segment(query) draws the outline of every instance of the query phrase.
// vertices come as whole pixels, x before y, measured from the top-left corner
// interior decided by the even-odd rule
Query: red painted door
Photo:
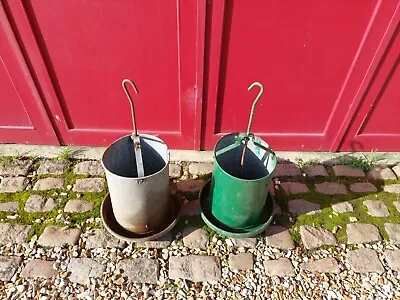
[[[347,151],[369,151],[373,150],[380,151],[399,151],[400,147],[400,128],[398,115],[400,111],[400,69],[399,65],[400,59],[400,36],[399,32],[400,28],[397,21],[397,27],[395,32],[389,42],[389,46],[385,50],[381,61],[373,77],[364,93],[348,129],[346,136],[340,145],[340,150]]]
[[[106,145],[118,138],[132,131],[129,103],[121,87],[121,81],[125,78],[133,79],[140,93],[134,97],[138,131],[159,135],[172,148],[198,149],[200,141],[201,102],[203,69],[203,51],[201,47],[204,37],[204,1],[138,1],[7,1],[8,8],[13,17],[21,42],[36,73],[38,81],[50,110],[50,116],[54,122],[63,144],[92,145]]]
[[[383,48],[387,46],[387,34],[393,31],[393,25],[396,21],[398,0],[378,1],[252,1],[220,1],[209,2],[207,9],[207,20],[206,35],[206,49],[205,110],[206,114],[202,148],[212,149],[218,138],[227,133],[246,130],[251,106],[257,91],[247,92],[248,86],[256,80],[264,84],[265,92],[256,108],[252,130],[256,134],[264,138],[276,150],[337,150],[336,139],[349,111],[359,96],[360,88],[376,68]]]
[[[5,12],[0,2],[0,143],[14,142],[19,143],[32,143],[57,144],[58,140],[48,117],[41,98],[31,76],[22,54],[15,39],[14,35]]]

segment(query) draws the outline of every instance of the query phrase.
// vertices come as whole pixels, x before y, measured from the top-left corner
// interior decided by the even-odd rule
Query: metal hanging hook
[[[134,137],[138,136],[137,132],[136,123],[134,106],[132,98],[126,86],[126,83],[129,83],[132,87],[136,94],[138,94],[138,91],[135,85],[132,81],[128,79],[124,79],[122,82],[122,86],[130,103],[132,117],[133,127],[133,135]]]
[[[258,102],[260,99],[264,91],[263,85],[259,82],[254,82],[248,87],[248,91],[250,91],[253,87],[257,86],[261,89],[260,90],[253,103],[251,109],[249,121],[246,134],[249,135],[253,119],[255,107]]]

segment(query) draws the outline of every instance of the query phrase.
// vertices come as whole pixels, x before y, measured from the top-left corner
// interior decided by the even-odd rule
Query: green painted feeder
[[[256,82],[250,85],[249,90],[258,85],[261,89],[253,104],[246,133],[233,133],[223,136],[216,144],[214,154],[213,176],[210,183],[206,184],[200,195],[203,221],[215,231],[228,237],[251,237],[261,232],[272,222],[274,206],[273,200],[268,191],[271,178],[276,166],[276,155],[266,142],[250,133],[251,125],[255,107],[263,92],[263,87],[260,83]]]

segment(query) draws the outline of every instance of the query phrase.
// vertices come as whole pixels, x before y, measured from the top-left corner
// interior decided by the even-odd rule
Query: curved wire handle
[[[135,113],[133,101],[131,96],[126,86],[126,83],[130,83],[130,84],[133,88],[136,94],[138,94],[138,91],[135,85],[132,81],[128,79],[124,79],[122,82],[122,86],[130,103],[132,117],[133,127],[133,136],[135,136],[136,138],[137,134],[138,136],[136,126]]]
[[[259,82],[254,82],[248,87],[248,91],[250,91],[253,87],[257,86],[260,87],[260,90],[253,103],[252,106],[250,114],[250,116],[246,134],[249,135],[250,133],[250,129],[252,124],[254,113],[255,107],[258,102],[260,99],[264,91],[263,85]]]

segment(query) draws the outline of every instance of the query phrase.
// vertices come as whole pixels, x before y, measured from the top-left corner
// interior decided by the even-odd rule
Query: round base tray
[[[220,234],[229,237],[235,238],[239,238],[252,237],[264,231],[266,227],[270,224],[273,218],[274,214],[274,201],[273,197],[269,193],[259,223],[254,226],[243,229],[236,229],[225,225],[216,219],[211,212],[209,193],[210,192],[211,180],[208,180],[202,189],[200,193],[201,216],[204,221],[211,229]]]
[[[119,224],[115,218],[112,207],[111,199],[109,194],[107,194],[102,203],[101,208],[101,217],[104,225],[108,232],[109,232],[115,237],[122,240],[129,242],[133,242],[153,240],[158,238],[170,231],[178,221],[180,215],[181,203],[179,199],[175,196],[171,195],[169,199],[170,201],[168,206],[165,208],[169,210],[166,218],[163,223],[156,229],[148,233],[144,234],[140,234],[129,231],[125,229]]]

